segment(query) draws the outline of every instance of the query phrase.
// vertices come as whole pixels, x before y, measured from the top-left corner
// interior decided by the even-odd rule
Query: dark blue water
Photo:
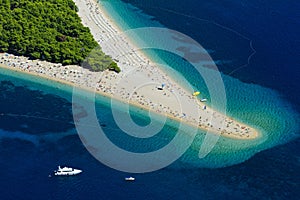
[[[250,1],[216,0],[210,1],[194,0],[180,1],[168,0],[164,1],[156,0],[149,1],[131,0],[123,0],[141,9],[147,14],[154,16],[153,19],[158,21],[166,27],[179,31],[191,37],[197,41],[207,49],[213,51],[210,54],[214,60],[223,60],[223,62],[217,64],[220,71],[248,83],[254,83],[275,89],[281,92],[287,98],[292,101],[299,111],[299,98],[300,88],[298,82],[300,79],[299,58],[300,28],[300,13],[299,15],[300,2],[293,0],[283,1],[262,1],[258,0]]]
[[[157,1],[130,1],[144,12],[144,13],[155,17],[146,19],[156,20],[165,26],[187,34],[213,53],[211,55],[215,60],[219,60],[218,67],[222,72],[247,83],[253,83],[276,90],[276,95],[268,90],[258,88],[254,85],[246,86],[236,80],[225,78],[225,82],[230,98],[228,107],[231,114],[258,125],[269,134],[269,139],[256,147],[249,146],[249,150],[235,148],[233,153],[218,151],[212,153],[211,161],[214,162],[219,159],[225,163],[238,163],[226,167],[216,168],[210,167],[220,165],[206,161],[198,166],[190,165],[189,160],[190,156],[185,156],[168,167],[151,173],[134,175],[137,181],[130,183],[124,182],[124,177],[130,175],[106,167],[89,154],[78,137],[72,120],[70,88],[65,88],[59,84],[47,83],[49,86],[24,80],[0,73],[0,113],[7,113],[0,116],[0,168],[1,174],[0,185],[1,199],[299,199],[300,195],[300,154],[299,150],[300,140],[290,136],[290,134],[299,134],[291,126],[300,119],[293,119],[295,110],[299,111],[299,41],[299,3],[295,1],[274,1],[270,2],[260,1],[198,1],[194,0],[182,1]],[[111,120],[112,116],[109,107],[103,102],[96,106],[102,122],[115,141],[125,146],[127,139],[119,136],[115,125]],[[74,177],[47,177],[58,164],[84,168],[84,173]],[[252,94],[242,99],[233,93],[246,94],[245,88],[257,91],[257,96],[271,103],[257,101]],[[152,150],[165,143],[150,143],[148,147],[138,146],[139,149]],[[159,137],[163,137],[167,143],[172,135],[168,135],[170,127],[166,129]],[[259,152],[246,161],[243,152]],[[135,120],[143,124],[148,120],[136,115]],[[248,59],[253,52],[250,45],[251,40],[256,53]],[[241,109],[255,114],[239,113]],[[276,145],[280,139],[286,141],[281,145]],[[282,122],[279,115],[285,116]],[[244,87],[233,87],[240,84]],[[136,13],[141,10],[134,9]],[[252,101],[246,105],[247,101]],[[276,107],[280,107],[277,112]]]

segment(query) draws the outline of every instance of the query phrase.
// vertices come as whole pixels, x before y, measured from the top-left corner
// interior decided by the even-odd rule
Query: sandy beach
[[[253,139],[259,137],[258,131],[251,127],[214,110],[207,106],[197,98],[192,95],[193,91],[189,91],[181,86],[151,61],[151,59],[141,52],[133,50],[138,48],[134,46],[130,39],[125,36],[119,37],[115,37],[122,32],[113,21],[97,3],[93,0],[74,0],[79,9],[78,14],[82,20],[83,25],[89,27],[94,38],[100,45],[105,53],[118,61],[118,66],[122,69],[119,74],[111,71],[97,72],[92,72],[77,65],[64,66],[43,61],[35,60],[30,60],[25,57],[19,57],[9,54],[4,53],[0,54],[0,66],[23,73],[27,73],[85,89],[98,92],[99,94],[108,96],[169,117],[213,133],[236,139]]]

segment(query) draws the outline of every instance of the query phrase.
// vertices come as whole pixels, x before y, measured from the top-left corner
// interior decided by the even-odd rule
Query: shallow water
[[[294,105],[289,102],[281,95],[277,91],[254,84],[245,83],[233,77],[226,75],[220,71],[226,90],[226,114],[242,121],[257,128],[263,133],[263,137],[253,143],[254,147],[245,153],[245,152],[238,156],[236,152],[232,159],[234,164],[238,160],[243,161],[254,153],[273,146],[287,142],[297,137],[299,130],[299,115],[294,108]],[[181,82],[187,81],[197,90],[201,91],[203,97],[211,97],[205,84],[204,80],[193,66],[185,60],[169,52],[155,49],[144,49],[143,52],[150,56],[167,71],[170,67],[183,76],[177,75],[173,73],[169,74],[171,77],[181,80]],[[141,27],[165,27],[159,23],[152,17],[144,13],[136,7],[116,0],[111,2],[102,1],[101,3],[125,31]],[[247,63],[249,57],[253,52],[250,45],[250,40],[242,34],[229,30],[224,27],[218,26],[214,23],[208,23],[206,32],[218,29],[225,33],[238,36],[229,42],[240,47],[246,48],[238,53],[242,56],[239,61],[241,66]],[[223,139],[226,144],[232,146],[239,146],[239,142],[233,141],[229,139]],[[139,37],[150,44],[156,39],[149,37],[145,38],[145,35],[140,34]],[[149,6],[149,9],[145,9],[146,11],[151,10],[152,3],[146,3],[142,5],[133,1],[133,4],[139,5],[143,8]],[[214,52],[219,51],[216,49],[208,49],[207,51],[212,53],[212,57],[214,57]],[[217,102],[212,105],[215,108],[222,107],[217,104],[222,104],[222,102]],[[158,20],[166,22],[166,17]],[[220,60],[221,63],[226,63],[226,60]],[[231,63],[236,65],[239,63],[231,61]],[[237,42],[238,39],[245,42]],[[241,142],[240,146],[246,145]],[[194,30],[190,30],[192,35]],[[170,19],[173,19],[170,13]],[[198,27],[200,31],[202,27]],[[140,33],[137,29],[136,33]],[[210,38],[214,38],[213,34]],[[162,14],[158,12],[157,15]],[[216,63],[219,68],[218,62]],[[221,70],[225,67],[221,67]]]
[[[222,73],[226,91],[227,101],[226,114],[258,128],[263,133],[263,137],[250,142],[233,140],[228,138],[220,138],[217,144],[209,155],[203,159],[198,158],[199,148],[202,144],[204,134],[198,134],[188,151],[178,160],[171,165],[155,172],[134,175],[114,170],[102,164],[87,151],[79,137],[71,119],[72,87],[28,76],[18,74],[1,69],[0,74],[1,87],[6,89],[1,91],[0,113],[6,112],[15,113],[0,122],[0,166],[1,174],[0,185],[1,199],[154,199],[290,199],[299,199],[299,178],[300,154],[298,149],[299,145],[299,117],[296,104],[284,93],[274,87],[267,88],[259,85],[241,82],[244,76],[234,78]],[[139,153],[153,151],[163,147],[173,139],[177,129],[178,123],[168,120],[167,124],[159,134],[152,138],[146,139],[139,139],[127,136],[116,125],[113,119],[109,99],[96,96],[96,109],[99,122],[110,140],[122,148]],[[166,52],[146,51],[152,57],[159,56],[165,60],[155,59],[159,63],[167,63],[181,74],[206,97],[210,95],[201,77],[192,72],[190,66],[180,58]],[[123,22],[114,14],[110,12],[124,28],[125,18],[128,27],[153,26],[160,26],[155,17],[147,15],[137,8],[123,4],[118,1],[113,1],[112,5],[121,16]],[[59,164],[82,168],[84,172],[80,176],[70,177],[47,177]],[[149,123],[148,113],[136,108],[131,108],[132,117],[139,124],[145,125]],[[124,177],[130,175],[136,177],[136,181],[132,183],[124,182]],[[260,78],[265,80],[264,73],[258,72],[256,78],[251,74],[254,83]],[[250,51],[246,50],[239,58],[244,61]],[[37,109],[27,109],[25,105],[37,105]],[[219,56],[220,62],[227,63],[223,56]],[[248,47],[248,43],[237,42],[237,45],[244,45]],[[7,101],[7,95],[12,98],[12,93],[15,99]],[[287,91],[297,91],[291,87],[287,87]],[[218,51],[209,47],[208,52]],[[103,1],[108,10],[112,9]],[[23,93],[28,94],[27,98],[23,98]],[[140,16],[131,18],[127,15]],[[53,123],[53,119],[61,122]],[[42,105],[43,111],[38,111]],[[157,18],[162,21],[163,17]],[[213,106],[218,108],[217,104]]]

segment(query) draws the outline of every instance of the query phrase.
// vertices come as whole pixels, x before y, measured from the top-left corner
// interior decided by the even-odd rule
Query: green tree
[[[115,63],[111,67],[109,63],[113,63],[112,59],[108,56],[104,55],[97,43],[93,38],[88,28],[83,26],[80,19],[77,14],[78,9],[72,0],[0,0],[0,51],[14,54],[27,56],[33,59],[39,59],[66,64],[80,64],[91,52],[95,47],[99,52],[101,59],[97,58],[93,63],[102,62],[92,69],[97,71],[115,67]]]

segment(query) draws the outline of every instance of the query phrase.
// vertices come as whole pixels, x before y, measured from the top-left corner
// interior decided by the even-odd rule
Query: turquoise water
[[[261,151],[290,141],[298,137],[299,127],[299,114],[288,101],[283,98],[278,92],[258,85],[245,83],[227,75],[221,74],[226,90],[227,103],[226,108],[226,114],[256,128],[262,133],[262,137],[253,141],[239,141],[226,138],[221,138],[213,151],[203,160],[198,159],[195,155],[201,145],[203,138],[203,134],[198,135],[190,150],[182,159],[201,167],[222,167],[242,162],[248,159],[256,153]],[[182,82],[188,81],[195,89],[201,91],[204,97],[209,97],[209,93],[203,79],[191,65],[179,57],[171,53],[159,50],[154,50],[148,49],[143,51],[166,70],[170,67],[180,73],[184,78],[172,73],[171,76]],[[125,31],[137,28],[146,27],[164,27],[160,24],[152,17],[148,16],[138,9],[129,4],[124,3],[120,1],[100,1],[100,3],[120,26]],[[146,43],[152,43],[155,38],[146,38],[142,35],[138,35]],[[213,107],[218,109],[218,102],[215,103]]]
[[[298,122],[299,116],[288,102],[281,98],[279,94],[270,89],[264,88],[258,85],[244,83],[227,75],[222,74],[222,78],[226,89],[227,104],[226,109],[226,114],[258,129],[263,136],[254,140],[246,141],[221,137],[211,153],[203,159],[198,158],[198,152],[203,142],[205,132],[199,130],[197,135],[191,147],[181,158],[183,162],[192,166],[214,168],[228,166],[243,162],[258,152],[292,140],[296,138],[299,127]],[[191,65],[177,56],[161,50],[148,50],[143,51],[155,61],[163,66],[165,71],[170,67],[180,75],[173,73],[169,74],[175,78],[184,81],[188,81],[194,88],[201,91],[202,95],[209,98],[209,92],[200,75],[194,71]],[[130,151],[141,152],[153,151],[161,148],[172,140],[178,131],[178,123],[169,119],[162,131],[156,136],[147,140],[142,140],[126,136],[126,134],[122,136],[118,135],[122,132],[114,122],[111,126],[116,128],[109,129],[116,131],[116,136],[113,141],[121,147],[128,147]],[[157,22],[153,22],[150,17],[135,11],[136,9],[119,2],[114,4],[109,4],[106,2],[102,2],[108,11],[126,29],[147,26],[160,26]],[[38,78],[33,78],[29,75],[20,75],[6,70],[2,70],[1,74],[12,75],[18,78],[30,80],[36,82],[33,84],[29,84],[29,87],[38,88],[47,93],[52,93],[64,98],[71,102],[72,98],[73,87]],[[109,111],[110,105],[110,99],[96,95],[96,110],[100,119],[103,112],[103,106],[109,110],[105,117],[110,116],[110,120],[105,120],[105,124],[109,121],[114,121]],[[148,112],[142,110],[137,108],[131,107],[133,119],[139,124],[146,125],[150,123]],[[140,38],[151,41],[156,38],[145,38],[141,35]],[[215,103],[213,107],[218,109],[218,102]],[[181,131],[189,133],[187,127]],[[138,144],[133,147],[127,144]],[[125,12],[115,12],[116,9]],[[126,22],[119,19],[127,19]],[[136,22],[137,18],[142,20]]]
[[[300,160],[299,147],[300,143],[299,136],[299,106],[290,100],[297,96],[297,87],[291,87],[298,82],[289,82],[290,74],[281,75],[286,81],[274,81],[272,76],[267,76],[260,64],[255,68],[250,68],[258,78],[252,81],[257,83],[257,79],[284,87],[284,93],[255,84],[246,84],[235,78],[222,74],[227,96],[226,114],[257,128],[261,131],[263,137],[250,141],[235,140],[221,137],[211,153],[203,159],[198,158],[199,147],[203,144],[204,133],[200,129],[191,146],[184,155],[167,167],[150,173],[132,174],[118,171],[106,166],[93,157],[80,139],[72,115],[72,98],[73,88],[69,86],[31,76],[0,69],[0,113],[6,113],[0,116],[0,169],[1,173],[0,186],[1,199],[58,199],[96,199],[226,199],[299,199],[299,172]],[[112,142],[122,148],[132,152],[143,153],[159,150],[172,142],[178,132],[185,136],[181,141],[189,140],[192,130],[184,125],[179,132],[177,122],[168,119],[161,132],[152,137],[143,139],[127,135],[118,127],[113,118],[110,99],[97,95],[95,104],[97,121]],[[203,97],[209,98],[210,94],[202,79],[190,65],[177,56],[164,51],[154,50],[143,50],[167,71],[171,68],[178,72],[171,75],[182,81],[182,74],[195,89],[201,90]],[[140,10],[116,0],[109,5],[107,1],[102,1],[108,10],[115,8],[114,16],[123,27],[161,26],[156,20],[163,20],[163,17],[153,17],[146,15]],[[202,5],[211,4],[213,9],[221,12],[215,13],[207,8],[198,13],[199,3],[188,5],[185,1],[165,0],[156,5],[162,8],[167,4],[179,10],[185,9],[189,6],[197,10],[191,15],[217,16],[224,13],[234,17],[219,3],[223,0],[201,1]],[[59,165],[63,165],[83,168],[82,175],[71,177],[47,177]],[[252,4],[259,3],[254,7],[264,9],[264,2],[255,0],[250,2],[241,1],[242,7],[234,7],[238,1],[225,1],[230,4],[229,8],[247,15],[252,12]],[[151,122],[148,112],[131,106],[130,111],[133,120],[140,125],[147,125]],[[179,25],[189,26],[192,20],[187,22],[165,11],[165,18]],[[137,181],[129,183],[124,181],[124,177],[134,176]],[[159,1],[137,1],[146,6]],[[206,41],[222,38],[223,32],[217,38],[203,37]],[[223,103],[217,101],[211,106],[218,108]],[[277,71],[275,62],[268,70]],[[95,100],[83,95],[87,103]],[[215,62],[230,63],[226,58]],[[254,76],[246,73],[245,77],[252,80]],[[248,55],[240,55],[233,58],[247,58]],[[208,48],[211,54],[215,53],[215,48]],[[182,145],[179,141],[176,145],[179,150]],[[156,38],[144,38],[151,42]],[[276,24],[283,22],[277,17]],[[116,106],[117,110],[122,113],[121,107]],[[279,7],[287,7],[292,4],[287,4]],[[157,158],[169,157],[167,154]],[[243,12],[245,8],[249,8],[248,12]],[[266,16],[261,15],[261,22]],[[153,120],[160,120],[156,115]],[[260,31],[258,24],[255,30]],[[278,14],[273,12],[273,17]]]

